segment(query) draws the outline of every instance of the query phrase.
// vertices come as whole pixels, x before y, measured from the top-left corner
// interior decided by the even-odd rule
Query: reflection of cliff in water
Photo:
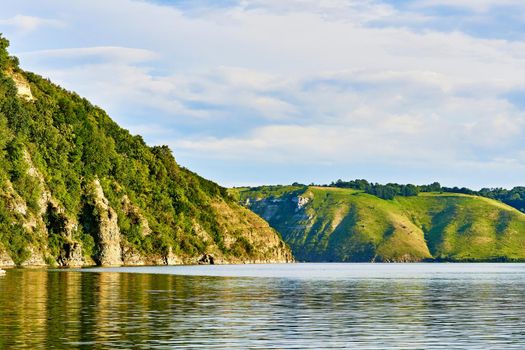
[[[114,273],[81,273],[72,271],[10,270],[0,281],[0,349],[96,348],[169,348],[176,346],[218,348],[324,348],[349,346],[403,348],[409,346],[421,348],[450,344],[485,347],[524,344],[525,337],[518,329],[525,321],[525,311],[521,303],[525,296],[524,279],[510,276],[496,279],[454,279],[435,277],[397,279],[391,278],[363,279],[298,279],[209,277]]]
[[[11,270],[0,278],[0,348],[5,349],[14,348],[13,344],[23,344],[28,348],[37,347],[45,337],[49,325],[47,320],[48,306],[48,273],[35,270],[20,271]]]

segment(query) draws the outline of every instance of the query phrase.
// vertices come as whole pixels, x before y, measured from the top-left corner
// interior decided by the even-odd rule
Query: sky
[[[448,186],[487,187],[511,187],[525,184],[525,3],[521,0],[232,0],[217,1],[205,0],[3,0],[0,12],[0,30],[11,42],[10,52],[20,58],[22,68],[41,75],[85,97],[108,112],[113,119],[134,134],[141,134],[149,145],[169,144],[178,163],[224,186],[300,183],[327,183],[340,179],[364,178],[374,182],[429,183],[436,181]]]

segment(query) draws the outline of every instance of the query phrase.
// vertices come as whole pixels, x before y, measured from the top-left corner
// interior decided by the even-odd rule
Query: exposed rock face
[[[309,202],[310,198],[301,196],[297,196],[292,198],[292,201],[297,203],[297,206],[296,211],[298,211],[304,207]]]
[[[168,265],[167,257],[160,254],[155,254],[145,255],[140,252],[134,247],[128,243],[127,243],[123,237],[121,242],[122,252],[122,257],[123,265],[132,266],[155,265]]]
[[[28,101],[32,101],[34,100],[29,83],[26,80],[22,74],[13,72],[8,72],[11,77],[13,80],[17,88],[18,92],[18,96]]]
[[[0,248],[0,267],[14,267],[15,265],[14,261],[12,259],[4,249]]]
[[[4,193],[5,198],[3,198],[6,204],[7,209],[22,215],[25,216],[28,210],[27,206],[25,202],[16,192],[13,187],[11,181],[6,180],[5,184]]]
[[[170,247],[167,255],[165,258],[165,264],[168,265],[180,265],[184,263],[180,257],[176,256],[173,252],[171,247]]]
[[[62,240],[59,255],[54,263],[62,267],[80,267],[96,263],[103,266],[138,265],[219,264],[242,263],[282,263],[294,261],[291,252],[272,228],[263,220],[244,208],[218,201],[212,206],[220,215],[221,219],[222,241],[225,248],[231,251],[235,251],[238,256],[227,254],[215,242],[213,236],[196,221],[193,226],[193,234],[207,246],[206,253],[198,255],[176,255],[170,246],[167,253],[154,253],[145,255],[128,242],[119,229],[117,212],[111,207],[99,180],[94,180],[87,188],[87,195],[91,198],[98,225],[95,239],[99,253],[95,258],[96,262],[89,257],[84,256],[81,242],[77,236],[78,224],[77,219],[69,216],[64,208],[47,187],[45,178],[38,170],[34,164],[29,153],[25,150],[24,159],[28,165],[27,173],[36,180],[39,189],[38,208],[36,212],[28,208],[27,204],[8,180],[0,194],[0,199],[5,202],[7,208],[23,217],[22,226],[44,241],[52,235],[60,235]],[[124,195],[121,202],[121,213],[129,218],[138,227],[142,238],[152,233],[149,223],[139,207],[133,204],[128,197]],[[53,259],[46,246],[37,248],[36,245],[29,248],[30,257],[23,262],[21,266],[46,266],[46,260]],[[5,251],[0,253],[0,266],[14,266],[12,258]]]
[[[124,265],[140,266],[147,265],[146,259],[142,256],[143,255],[131,246],[131,245],[125,243],[121,245],[122,251],[122,261]]]
[[[284,263],[295,262],[290,249],[282,240],[275,230],[270,227],[268,223],[258,216],[243,207],[234,208],[221,202],[218,202],[213,205],[216,210],[221,212],[224,221],[221,224],[224,235],[223,242],[227,249],[234,250],[240,246],[252,252],[246,258],[225,257],[221,254],[210,250],[206,253],[213,255],[215,264],[237,263]],[[235,209],[243,211],[243,215],[234,212]]]
[[[415,257],[409,254],[404,254],[394,259],[381,259],[376,256],[372,261],[373,262],[397,263],[403,263],[420,262],[422,259],[419,257]]]
[[[31,233],[33,237],[39,240],[45,241],[50,234],[46,226],[46,222],[45,218],[52,216],[60,228],[53,233],[63,236],[66,242],[60,256],[56,262],[59,266],[81,266],[85,263],[82,253],[82,248],[81,244],[72,238],[77,229],[77,223],[66,215],[65,210],[58,201],[54,199],[47,187],[44,178],[34,165],[28,152],[24,150],[23,157],[28,166],[27,174],[36,180],[38,189],[39,196],[37,202],[38,210],[29,210],[28,206],[24,199],[18,194],[12,184],[9,180],[5,180],[2,192],[1,190],[0,200],[3,200],[7,209],[20,215],[22,226]],[[30,255],[26,260],[22,262],[22,266],[45,266],[46,263],[44,258],[46,247],[35,248],[37,244],[28,248]],[[13,263],[12,258],[4,251],[0,260],[0,265],[8,266]]]
[[[33,229],[33,231],[44,230],[43,234],[48,236],[52,233],[47,232],[44,216],[48,218],[52,217],[55,225],[54,230],[59,231],[54,233],[62,236],[66,242],[63,246],[61,253],[57,260],[57,265],[65,267],[79,267],[84,265],[85,261],[82,251],[82,245],[73,239],[74,234],[78,227],[76,220],[71,219],[66,213],[64,208],[53,196],[51,192],[46,185],[45,179],[35,166],[29,153],[25,149],[24,154],[24,159],[28,165],[28,174],[37,180],[40,194],[38,201],[39,210],[35,218],[31,217],[26,223],[27,226]]]
[[[199,264],[206,264],[213,265],[215,260],[213,256],[208,254],[204,254],[198,261]]]
[[[110,205],[99,180],[94,180],[86,189],[91,199],[97,216],[98,229],[96,243],[99,248],[99,254],[95,258],[97,264],[104,266],[139,265],[218,264],[245,263],[277,263],[294,262],[293,257],[289,249],[275,232],[266,222],[249,211],[239,206],[235,209],[221,200],[214,204],[213,208],[222,214],[221,228],[223,232],[223,244],[228,250],[243,249],[239,256],[227,255],[217,246],[212,235],[195,221],[192,233],[209,247],[204,254],[193,256],[175,254],[170,246],[167,253],[145,255],[128,242],[119,230],[117,213]],[[3,195],[9,209],[25,217],[23,226],[40,236],[46,237],[52,234],[60,234],[65,242],[61,247],[60,255],[56,258],[56,265],[64,267],[80,267],[96,263],[83,255],[82,244],[75,239],[78,226],[76,219],[71,219],[61,205],[47,188],[44,178],[34,165],[28,153],[24,157],[29,166],[28,174],[37,179],[39,188],[38,211],[34,214],[9,182],[4,188]],[[122,212],[136,224],[138,223],[142,237],[151,235],[151,229],[147,220],[137,206],[133,205],[127,196],[122,197]],[[46,247],[42,250],[33,246],[29,248],[30,255],[21,266],[46,266]],[[14,266],[14,262],[6,251],[1,251],[0,256],[0,266]],[[47,231],[46,224],[53,220],[53,233]],[[244,215],[239,215],[235,210],[243,211]]]
[[[27,267],[36,267],[45,266],[47,265],[41,252],[39,251],[34,247],[30,246],[29,248],[28,246],[28,252],[29,250],[30,254],[29,258],[25,260],[22,264],[22,266]]]
[[[119,266],[123,264],[122,255],[120,231],[118,224],[118,219],[115,210],[111,208],[98,179],[97,179],[92,182],[91,193],[96,210],[97,209],[99,224],[99,229],[98,236],[100,247],[100,254],[98,257],[99,264],[103,266]]]
[[[58,260],[59,265],[65,267],[81,267],[85,265],[85,260],[82,253],[82,247],[80,243],[74,242],[72,243],[67,243],[63,248],[61,255]]]

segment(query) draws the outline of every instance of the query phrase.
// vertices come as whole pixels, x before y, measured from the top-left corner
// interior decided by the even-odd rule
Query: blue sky
[[[434,182],[475,188],[525,185],[525,2],[514,0],[290,0],[216,1],[162,0],[150,1],[128,0],[4,0],[0,17],[0,31],[11,40],[11,52],[21,58],[22,67],[48,77],[66,88],[76,91],[108,111],[112,118],[133,133],[142,135],[149,144],[168,144],[179,163],[225,186],[301,182],[325,183],[338,179],[365,178],[376,182],[427,183]]]

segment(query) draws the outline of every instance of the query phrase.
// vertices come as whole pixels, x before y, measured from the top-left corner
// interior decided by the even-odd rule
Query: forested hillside
[[[413,261],[525,261],[525,214],[501,202],[480,196],[445,192],[423,192],[416,195],[399,195],[384,199],[364,191],[350,188],[326,187],[297,185],[293,186],[268,186],[231,189],[231,193],[242,203],[265,219],[280,232],[298,260],[305,261],[379,261],[390,262]]]
[[[225,189],[178,165],[167,146],[148,147],[140,136],[134,136],[113,122],[105,112],[77,94],[67,91],[35,74],[21,71],[17,59],[7,53],[8,40],[0,38],[0,265],[59,265],[63,266],[141,264],[260,262],[284,262],[292,260],[290,252],[277,233],[258,217],[229,198]]]

